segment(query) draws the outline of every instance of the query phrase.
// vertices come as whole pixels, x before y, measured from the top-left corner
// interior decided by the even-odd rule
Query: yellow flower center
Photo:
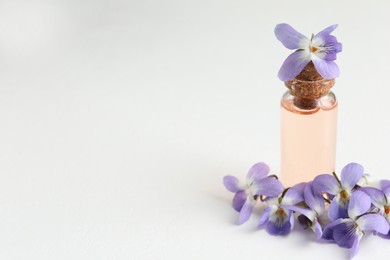
[[[344,200],[345,200],[349,199],[349,195],[347,191],[343,190],[342,190],[340,194],[340,197]]]
[[[318,48],[314,46],[310,46],[310,50],[313,54],[314,53],[318,50]]]
[[[284,214],[284,210],[281,208],[279,208],[276,212],[277,215],[282,216]]]
[[[384,206],[384,211],[387,216],[390,212],[390,206]]]

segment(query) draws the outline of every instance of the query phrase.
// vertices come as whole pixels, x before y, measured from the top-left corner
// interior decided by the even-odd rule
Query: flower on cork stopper
[[[282,23],[275,26],[275,35],[280,42],[287,48],[296,51],[289,55],[282,65],[277,76],[283,81],[291,80],[300,74],[307,65],[313,64],[316,70],[323,79],[332,79],[339,76],[339,68],[335,62],[337,53],[342,51],[342,45],[331,33],[336,29],[337,25],[333,25],[326,28],[315,35],[313,33],[310,39],[297,31],[289,25],[284,23]]]

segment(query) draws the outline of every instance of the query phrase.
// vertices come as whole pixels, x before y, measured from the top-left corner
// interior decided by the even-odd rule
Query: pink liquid
[[[320,107],[317,111],[307,114],[303,114],[296,111],[292,112],[285,107],[282,100],[281,113],[281,180],[286,187],[289,187],[300,182],[306,182],[314,179],[316,175],[327,173],[331,174],[335,169],[336,139],[337,109],[337,103],[330,107],[325,109]]]

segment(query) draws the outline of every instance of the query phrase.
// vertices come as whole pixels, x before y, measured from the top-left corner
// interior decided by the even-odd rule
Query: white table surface
[[[232,195],[222,186],[222,177],[227,174],[244,177],[249,167],[259,161],[266,161],[277,175],[279,168],[279,100],[285,88],[275,75],[289,52],[274,38],[273,30],[276,23],[287,22],[308,36],[336,22],[340,26],[334,33],[345,46],[337,61],[342,71],[334,89],[340,104],[339,116],[337,170],[350,161],[360,162],[374,178],[390,178],[388,165],[390,140],[389,92],[390,54],[390,1],[377,1],[253,1],[124,1],[38,1],[2,0],[0,4],[0,259],[235,259],[346,259],[347,251],[335,245],[317,243],[310,232],[304,232],[300,227],[286,237],[275,237],[256,229],[258,215],[254,215],[248,223],[238,227],[236,213],[230,206]],[[358,259],[390,259],[390,241],[371,236],[362,241]]]

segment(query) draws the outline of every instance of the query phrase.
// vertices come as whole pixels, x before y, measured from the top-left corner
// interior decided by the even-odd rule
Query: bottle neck
[[[332,91],[330,91],[325,95],[317,99],[306,99],[295,96],[291,94],[291,91],[286,91],[281,100],[281,105],[287,110],[293,113],[301,114],[305,114],[307,115],[315,113],[320,110],[326,111],[334,109],[337,105],[337,101],[336,97]]]

